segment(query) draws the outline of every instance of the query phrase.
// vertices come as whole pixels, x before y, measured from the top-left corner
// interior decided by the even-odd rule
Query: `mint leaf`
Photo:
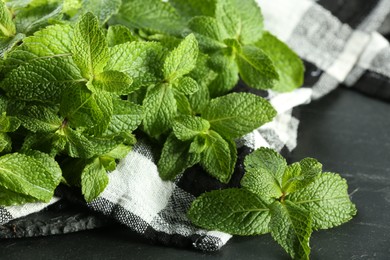
[[[230,39],[231,38],[238,39],[240,35],[242,27],[241,20],[239,16],[235,6],[232,3],[232,1],[226,0],[218,0],[216,6],[216,10],[215,14],[217,21],[223,25]]]
[[[116,71],[104,71],[103,73],[97,74],[92,83],[94,87],[95,87],[103,91],[105,91],[121,95],[125,95],[129,94],[137,89],[137,86],[133,86],[132,83],[133,82],[131,78],[126,74],[122,72]]]
[[[193,113],[193,111],[190,104],[188,99],[186,95],[181,92],[178,91],[174,88],[173,88],[175,100],[176,100],[177,112],[178,114],[187,115],[192,115]]]
[[[27,61],[32,59],[43,58],[51,58],[55,56],[60,56],[71,55],[72,42],[71,40],[73,37],[73,28],[69,25],[65,24],[49,26],[37,32],[32,36],[23,39],[23,44],[18,47],[10,56],[9,59],[23,61]]]
[[[99,135],[105,132],[111,119],[113,112],[112,96],[108,93],[103,91],[98,91],[92,92],[84,84],[80,84],[67,88],[65,92],[64,92],[60,107],[60,114],[65,118],[66,118],[70,126],[76,128],[85,128],[90,133]]]
[[[156,86],[155,86],[148,91],[146,96],[143,102],[144,111],[145,111],[143,123],[144,131],[154,138],[158,136],[170,128],[173,120],[176,115],[177,110],[176,101],[171,86],[167,84],[161,84]]]
[[[228,0],[232,3],[233,7],[239,16],[241,22],[241,26],[239,36],[240,34],[239,41],[246,45],[251,44],[255,42],[260,39],[263,33],[263,19],[260,8],[256,1],[250,0]]]
[[[322,166],[317,160],[310,158],[304,158],[301,162],[292,164],[287,167],[285,172],[283,176],[282,185],[284,193],[287,194],[303,188],[308,185],[313,181],[316,176],[322,173]]]
[[[187,17],[199,16],[203,15],[208,16],[214,16],[215,12],[215,4],[216,0],[201,0],[203,1],[195,0],[169,0],[169,3],[180,12],[181,15]]]
[[[60,179],[57,172],[51,172],[45,167],[46,163],[39,158],[17,153],[9,154],[0,157],[0,182],[2,187],[13,192],[32,197],[42,201],[48,202],[52,197],[55,189],[59,183]],[[44,160],[49,160],[47,155]]]
[[[178,139],[184,141],[190,140],[192,139],[196,136],[200,134],[207,134],[207,132],[210,127],[210,126],[209,122],[199,117],[191,116],[182,116],[177,118],[176,118],[173,124],[173,132]]]
[[[119,12],[114,18],[118,23],[123,24],[131,28],[139,28],[159,32],[170,34],[179,35],[183,29],[183,23],[182,19],[173,7],[169,4],[165,2],[158,0],[146,0],[142,1],[134,0],[128,0],[123,2]]]
[[[195,67],[197,59],[198,53],[198,44],[196,39],[194,35],[190,34],[168,55],[164,63],[163,68],[164,77],[169,81],[173,81],[189,73]]]
[[[279,78],[278,73],[277,73],[273,64],[269,57],[260,49],[256,47],[252,46],[242,46],[241,52],[237,53],[236,59],[240,74],[241,78],[250,86],[257,89],[266,89],[273,88],[275,83]]]
[[[124,100],[114,99],[113,102],[113,112],[106,134],[108,135],[117,134],[125,132],[131,132],[135,130],[141,123],[143,118],[143,108],[139,105]]]
[[[188,216],[193,224],[211,230],[217,230],[235,235],[257,235],[264,234],[269,232],[268,225],[270,221],[270,212],[268,206],[256,195],[246,190],[233,188],[235,189],[217,190],[205,193],[198,197],[192,204],[189,210]]]
[[[212,176],[224,183],[226,183],[229,181],[234,170],[234,166],[237,159],[236,148],[232,146],[232,144],[227,141],[222,137],[217,132],[210,130],[205,138],[206,138],[206,146],[204,150],[201,155],[201,160],[200,162],[203,168]]]
[[[43,28],[51,24],[55,21],[61,20],[63,15],[62,10],[62,6],[59,6],[53,3],[52,4],[42,3],[38,2],[36,5],[32,5],[26,8],[23,8],[17,12],[17,14],[14,20],[16,27],[16,31],[28,35],[30,35],[42,28]]]
[[[351,202],[347,190],[347,182],[337,174],[333,173],[324,173],[317,176],[314,181],[304,188],[293,193],[288,198],[289,200],[311,212],[313,220],[313,229],[317,230],[320,229],[326,229],[340,225],[350,220],[356,213],[355,205]]]
[[[218,73],[214,80],[210,83],[209,90],[211,97],[216,97],[224,95],[233,89],[238,82],[239,78],[238,74],[239,72],[237,65],[233,57],[222,55],[218,53],[211,56],[210,67],[217,73]]]
[[[287,201],[284,204],[277,201],[270,206],[271,212],[271,220],[268,227],[270,228],[272,237],[288,252],[293,259],[309,259],[310,249],[309,242],[312,231],[312,226],[311,228],[312,221],[310,212],[302,208],[291,202]]]
[[[255,95],[247,93],[234,93],[211,100],[210,102],[203,112],[202,117],[210,122],[211,128],[219,133],[223,136],[232,139],[240,137],[250,132],[264,124],[272,120],[276,113],[272,106],[264,99]]]
[[[82,5],[82,11],[85,12],[90,12],[96,15],[99,20],[101,24],[105,24],[111,17],[111,16],[116,14],[118,12],[122,2],[121,0],[83,0]]]
[[[206,149],[207,145],[206,141],[206,137],[201,135],[197,135],[193,140],[190,145],[189,152],[191,153],[195,153],[199,154],[201,153]]]
[[[212,17],[202,16],[198,16],[191,19],[188,23],[189,29],[193,32],[197,39],[202,50],[209,51],[215,51],[225,47],[227,46],[223,42],[224,39],[228,37],[227,33],[221,25],[216,19]]]
[[[81,18],[75,27],[74,33],[72,55],[73,53],[73,59],[80,69],[83,77],[88,78],[93,78],[93,76],[102,72],[109,59],[108,49],[108,45],[105,37],[102,31],[99,26],[99,23],[96,17],[91,13],[85,13]]]
[[[105,70],[116,70],[128,74],[133,80],[133,86],[149,85],[161,81],[163,77],[161,72],[161,68],[163,65],[163,60],[164,54],[162,46],[158,43],[152,42],[127,42],[127,43],[116,45],[110,49],[110,58],[106,67]]]
[[[0,205],[7,206],[19,205],[27,203],[36,202],[37,202],[37,199],[33,197],[15,192],[12,191],[0,186]]]
[[[285,171],[287,164],[284,158],[279,154],[273,150],[268,148],[260,148],[255,151],[249,155],[245,157],[244,165],[246,172],[241,181],[241,185],[245,188],[263,198],[268,198],[279,199],[283,194],[281,186],[282,177]]]
[[[197,64],[195,68],[189,75],[197,82],[198,88],[196,92],[189,96],[189,100],[192,110],[196,112],[201,114],[201,111],[203,111],[204,107],[208,105],[210,99],[209,86],[212,81],[218,76],[208,65],[208,56],[200,54],[198,57]]]
[[[25,138],[21,150],[22,152],[30,150],[37,150],[48,154],[52,157],[54,157],[58,154],[64,150],[67,143],[65,136],[56,132],[54,133],[35,133],[37,134],[32,133],[28,134]]]
[[[70,56],[71,54],[72,43],[71,39],[73,38],[73,28],[69,25],[63,24],[61,25],[55,25],[49,26],[37,32],[32,36],[23,38],[23,43],[10,53],[5,61],[5,65],[7,69],[11,69],[16,67],[28,61],[36,59],[47,59],[55,57],[66,56]],[[15,38],[19,36],[17,35]]]
[[[86,165],[81,174],[81,185],[82,193],[86,201],[90,202],[97,197],[104,190],[107,185],[109,180],[107,173],[105,169],[97,157],[90,162]]]
[[[199,162],[199,155],[197,154],[189,153],[189,142],[183,142],[178,139],[172,134],[170,134],[164,144],[162,151],[161,156],[158,162],[158,168],[160,176],[163,180],[172,180],[178,175],[184,172],[184,170],[190,167]]]
[[[0,132],[0,152],[7,152],[7,153],[11,151],[12,149],[12,141],[10,137],[7,134]]]
[[[174,85],[176,89],[185,95],[191,95],[196,92],[198,91],[199,87],[198,88],[198,83],[193,79],[190,77],[182,77],[177,84]]]
[[[12,20],[12,15],[6,6],[6,4],[2,1],[0,1],[0,37],[11,37],[15,35],[16,34],[16,30],[15,25]]]
[[[3,112],[0,117],[0,132],[4,132],[2,133],[8,132],[12,132],[16,131],[19,127],[20,125],[20,121],[18,118],[6,115],[6,112]]]
[[[53,132],[59,129],[63,121],[57,116],[57,111],[52,108],[44,106],[32,105],[27,108],[24,112],[24,114],[18,117],[21,121],[23,126],[27,129],[35,133],[37,132],[46,133]]]
[[[66,141],[66,144],[64,148],[66,152],[70,157],[77,158],[90,158],[96,155],[95,150],[95,145],[91,142],[89,138],[82,133],[78,131],[72,129],[68,127],[64,127],[61,132],[64,137]]]
[[[276,82],[273,90],[283,92],[287,91],[291,91],[301,86],[303,83],[304,66],[303,63],[296,53],[290,49],[287,45],[276,38],[275,36],[268,32],[266,32],[260,40],[255,43],[255,46],[261,49],[272,61],[276,71],[279,76],[279,81]]]
[[[79,71],[72,61],[71,57],[56,57],[48,59],[41,59],[33,60],[11,71],[3,81],[1,86],[6,92],[12,98],[28,101],[38,101],[48,103],[55,103],[59,101],[64,89],[76,83],[85,81],[81,76]]]
[[[7,56],[21,41],[25,36],[24,34],[19,33],[14,36],[16,37],[8,38],[4,37],[0,37],[0,58],[2,58],[7,57]],[[0,71],[4,70],[4,64],[0,64]],[[4,63],[4,60],[1,60],[1,63]]]
[[[111,47],[128,42],[136,41],[137,37],[126,27],[122,25],[113,25],[108,28],[107,33],[107,38],[108,46]]]

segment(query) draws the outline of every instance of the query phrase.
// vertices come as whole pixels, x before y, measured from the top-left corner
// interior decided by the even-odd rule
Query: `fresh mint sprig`
[[[241,181],[241,188],[236,188],[211,191],[200,196],[194,201],[189,211],[188,215],[193,223],[204,228],[218,230],[232,234],[243,235],[259,235],[271,232],[272,237],[278,242],[293,259],[309,259],[310,251],[309,240],[313,230],[326,229],[340,225],[350,220],[356,213],[356,207],[350,200],[347,190],[346,181],[337,174],[322,171],[322,165],[314,159],[308,158],[288,166],[284,158],[271,149],[265,148],[260,148],[245,158],[245,174]]]

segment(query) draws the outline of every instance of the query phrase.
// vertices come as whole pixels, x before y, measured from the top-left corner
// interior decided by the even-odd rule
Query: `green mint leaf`
[[[228,183],[234,170],[234,166],[236,162],[237,158],[237,154],[236,148],[232,143],[227,141],[220,135],[217,132],[210,130],[206,138],[206,146],[204,150],[201,155],[201,160],[200,162],[203,168],[212,176],[224,183]]]
[[[291,91],[299,87],[303,84],[304,74],[304,67],[303,63],[296,53],[290,49],[287,45],[268,32],[266,32],[260,40],[255,43],[255,46],[261,49],[272,61],[275,69],[279,76],[279,81],[276,82],[273,90],[281,92]]]
[[[21,205],[24,204],[38,201],[36,198],[26,195],[21,194],[4,188],[5,187],[0,186],[0,205],[5,206]]]
[[[153,84],[160,81],[163,77],[161,70],[163,63],[164,52],[161,44],[154,42],[127,42],[127,43],[116,45],[110,49],[110,58],[106,67],[105,70],[114,70],[126,73],[133,79],[133,86],[142,86]]]
[[[191,95],[199,90],[199,88],[198,84],[195,80],[190,77],[182,77],[177,84],[174,85],[175,88],[183,94],[186,95]]]
[[[137,86],[133,86],[132,83],[133,82],[131,78],[126,74],[122,72],[116,71],[104,71],[96,76],[91,84],[95,87],[103,91],[105,91],[121,95],[125,95],[129,94],[137,89]]]
[[[196,92],[189,96],[189,100],[192,110],[200,114],[203,110],[208,104],[210,99],[209,86],[212,81],[217,77],[217,73],[214,72],[208,65],[208,56],[204,54],[200,53],[198,56],[197,64],[195,68],[189,75],[196,81],[198,85],[198,89]]]
[[[168,1],[182,16],[186,17],[201,16],[201,15],[208,16],[214,16],[215,12],[215,4],[216,0],[205,0],[201,1],[197,0],[170,0]]]
[[[63,4],[62,9],[63,9],[63,13],[68,15],[71,17],[73,17],[80,9],[82,5],[81,0],[63,0]]]
[[[64,89],[78,82],[84,81],[81,76],[79,70],[72,61],[71,57],[56,57],[54,58],[33,60],[11,71],[3,81],[1,86],[11,98],[14,98],[27,101],[38,101],[48,103],[55,103],[59,101]]]
[[[62,175],[62,172],[60,167],[56,161],[53,157],[42,152],[34,150],[27,150],[23,152],[24,154],[33,158],[38,161],[41,165],[41,167],[51,173],[52,182],[55,183],[59,183],[60,180]]]
[[[191,19],[188,23],[189,29],[193,32],[197,39],[202,50],[209,51],[215,51],[225,47],[227,46],[223,42],[224,39],[228,37],[227,33],[222,26],[216,19],[212,17],[203,16],[199,16]]]
[[[260,8],[256,1],[250,0],[230,0],[235,10],[238,14],[240,18],[241,23],[240,24],[241,26],[239,35],[239,40],[245,45],[251,44],[255,42],[260,39],[263,33],[263,19]]]
[[[143,110],[142,106],[124,100],[114,99],[113,102],[113,112],[106,134],[109,135],[117,134],[125,132],[131,132],[135,130],[141,123],[143,118]]]
[[[203,136],[199,135],[195,136],[195,137],[190,145],[189,152],[191,153],[195,153],[199,154],[203,152],[207,147],[206,138]]]
[[[71,127],[78,128],[85,128],[89,133],[98,135],[105,132],[111,119],[113,112],[112,96],[108,93],[103,91],[98,91],[92,92],[83,84],[78,84],[68,88],[64,92],[60,107],[60,113],[68,122]]]
[[[82,5],[82,11],[85,12],[90,12],[96,15],[101,24],[105,24],[113,15],[117,14],[122,3],[122,1],[120,0],[83,0]]]
[[[28,61],[36,59],[47,59],[55,57],[66,56],[71,56],[71,50],[73,34],[73,28],[69,25],[64,24],[62,25],[55,25],[49,26],[41,30],[36,32],[33,36],[23,38],[23,43],[10,53],[7,56],[5,63],[6,69],[12,69]]]
[[[347,190],[347,182],[337,174],[333,173],[324,173],[317,176],[314,181],[304,188],[296,191],[289,196],[288,199],[289,200],[311,212],[313,219],[313,227],[315,230],[322,229],[326,229],[340,225],[350,220],[356,213],[355,205],[351,202]]]
[[[234,189],[217,190],[205,193],[196,199],[192,204],[189,210],[188,215],[192,223],[203,228],[211,230],[217,230],[235,235],[257,235],[264,234],[269,232],[268,225],[270,221],[270,212],[267,204],[254,194],[248,191],[242,189],[232,188]]]
[[[131,150],[132,149],[131,146],[126,145],[122,144],[117,145],[115,148],[111,150],[107,153],[102,156],[110,157],[116,159],[122,159],[128,155],[128,154]]]
[[[223,136],[232,139],[240,137],[250,132],[264,124],[272,120],[276,113],[272,106],[264,99],[255,95],[247,93],[233,93],[218,98],[212,99],[203,112],[202,117],[210,122],[211,128],[219,133]]]
[[[195,154],[189,153],[189,142],[183,142],[178,139],[171,133],[168,137],[164,144],[162,151],[161,156],[158,162],[158,169],[160,176],[163,180],[172,180],[178,175],[184,172],[184,170],[194,165],[199,162],[199,155]]]
[[[182,141],[185,141],[193,139],[196,136],[203,133],[203,134],[207,134],[207,132],[210,127],[210,126],[209,122],[199,117],[191,116],[183,116],[176,118],[173,124],[173,132],[178,139]]]
[[[30,35],[39,30],[47,26],[52,24],[56,21],[60,21],[63,16],[62,10],[62,6],[57,6],[59,5],[52,3],[54,4],[47,4],[32,6],[27,7],[19,10],[14,20],[16,27],[16,31],[23,33],[27,35]]]
[[[21,151],[36,150],[46,153],[52,157],[54,157],[58,154],[64,150],[67,142],[66,137],[57,133],[35,133],[37,134],[30,133],[26,137],[22,146]]]
[[[177,89],[173,88],[175,100],[176,100],[177,112],[178,114],[185,115],[190,115],[194,114],[188,99],[186,95],[185,95],[181,92],[175,90]]]
[[[11,139],[7,134],[3,133],[0,132],[0,152],[7,152],[7,153],[11,151],[12,149],[12,141]]]
[[[66,144],[64,148],[66,152],[70,157],[77,158],[90,158],[96,155],[95,150],[95,145],[91,142],[89,138],[82,133],[78,131],[72,129],[68,127],[67,127],[63,129],[62,128],[62,133],[66,141]]]
[[[6,115],[6,112],[3,112],[0,116],[0,132],[6,133],[7,132],[12,132],[16,131],[19,127],[21,123],[19,119],[15,117]]]
[[[113,25],[108,28],[107,33],[107,38],[108,46],[111,47],[128,42],[136,41],[138,40],[136,36],[126,27],[122,25]]]
[[[23,39],[23,44],[21,45],[12,53],[11,58],[13,58],[25,61],[38,58],[50,58],[56,56],[71,55],[73,33],[73,29],[70,25],[66,24],[56,25],[49,26],[41,30],[36,32],[33,36],[27,37]]]
[[[24,34],[19,33],[12,37],[13,38],[0,37],[0,58],[2,58],[7,57],[10,52],[20,43],[25,36]],[[0,64],[0,71],[4,70],[4,64]],[[1,63],[3,63],[6,61],[2,60]]]
[[[217,74],[214,80],[210,83],[209,87],[210,97],[218,97],[226,94],[233,89],[236,84],[238,83],[239,77],[238,75],[239,71],[238,67],[235,61],[232,57],[226,56],[218,53],[211,56],[210,66]]]
[[[114,20],[121,24],[125,25],[131,28],[139,28],[169,34],[180,35],[184,26],[182,19],[173,7],[168,3],[158,0],[146,0],[142,1],[134,0],[128,0],[123,2],[119,12],[114,18]]]
[[[75,27],[74,33],[72,54],[75,62],[81,70],[83,77],[88,78],[93,78],[93,76],[102,72],[109,59],[108,45],[105,37],[97,19],[92,13],[85,13],[81,18]]]
[[[242,27],[241,20],[239,16],[235,6],[232,4],[232,1],[226,0],[218,0],[216,5],[216,9],[215,16],[218,22],[223,26],[229,37],[230,38],[238,39],[240,35]]]
[[[81,185],[82,193],[86,201],[90,202],[94,199],[104,190],[108,183],[108,176],[106,171],[104,167],[100,162],[99,158],[95,158],[90,162],[86,165],[81,174]]]
[[[160,84],[148,90],[147,94],[143,102],[144,112],[145,112],[144,117],[143,123],[144,131],[154,138],[158,136],[170,128],[173,120],[176,115],[177,111],[177,107],[175,98],[173,93],[172,88],[169,84]]]
[[[260,148],[245,157],[244,164],[246,172],[241,181],[241,186],[263,198],[270,198],[279,199],[283,194],[281,187],[282,177],[287,167],[287,163],[285,159],[279,154],[275,151],[271,149],[267,148]]]
[[[63,121],[57,116],[57,111],[52,108],[45,106],[35,105],[27,107],[23,114],[18,117],[21,121],[22,125],[27,129],[35,133],[37,132],[44,133],[48,133],[53,132],[59,129]]]
[[[164,77],[169,81],[173,81],[189,73],[193,69],[194,69],[196,64],[198,53],[198,43],[194,35],[190,34],[170,53],[168,55],[164,62],[163,69]]]
[[[276,201],[270,206],[271,212],[271,220],[268,227],[270,228],[272,237],[278,242],[293,259],[309,259],[310,249],[309,242],[312,231],[312,226],[311,228],[312,221],[310,212],[305,209],[298,206],[292,202],[286,201],[283,203]]]
[[[13,192],[33,197],[39,200],[47,202],[52,198],[55,189],[59,183],[60,179],[56,172],[50,172],[46,167],[46,160],[49,160],[47,155],[44,161],[39,157],[25,155],[25,154],[14,153],[12,154],[8,154],[0,157],[0,182],[2,187]]]
[[[14,22],[12,20],[12,15],[8,9],[6,5],[3,1],[0,1],[0,37],[11,37],[15,35],[16,34],[16,30]]]
[[[283,176],[282,185],[282,189],[285,194],[287,194],[303,188],[308,185],[313,181],[316,176],[322,173],[322,166],[317,160],[310,158],[304,158],[301,162],[292,164],[287,167],[285,172]]]
[[[260,49],[256,47],[252,46],[242,46],[241,52],[237,53],[236,61],[239,68],[240,75],[243,80],[251,87],[258,89],[266,89],[273,88],[275,84],[279,77],[272,62],[268,56]]]

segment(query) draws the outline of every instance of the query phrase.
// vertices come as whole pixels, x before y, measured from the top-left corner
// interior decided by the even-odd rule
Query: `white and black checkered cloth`
[[[268,98],[279,114],[274,121],[260,128],[238,141],[239,151],[238,165],[242,164],[242,158],[251,150],[263,146],[271,147],[279,151],[285,150],[292,151],[296,145],[299,120],[292,115],[293,108],[321,97],[334,89],[341,84],[356,88],[363,92],[390,101],[390,46],[386,38],[390,32],[390,0],[365,0],[343,1],[341,5],[337,1],[283,0],[257,0],[264,14],[266,28],[275,34],[295,50],[306,63],[305,85],[291,93],[277,94],[270,91]],[[203,173],[200,168],[195,167],[172,182],[160,180],[150,147],[146,144],[140,141],[131,153],[119,163],[117,169],[109,174],[109,185],[99,197],[87,205],[92,210],[103,214],[125,225],[150,239],[167,245],[190,246],[207,251],[219,250],[232,236],[216,231],[206,231],[193,226],[185,216],[190,204],[201,192],[225,187]],[[4,225],[10,221],[44,209],[48,204],[36,203],[26,205],[0,208],[0,224]],[[236,175],[228,186],[237,185],[240,175],[238,166]],[[55,197],[50,204],[54,203],[59,199]]]

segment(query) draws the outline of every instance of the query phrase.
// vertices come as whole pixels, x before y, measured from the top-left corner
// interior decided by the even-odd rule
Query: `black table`
[[[295,112],[300,114],[301,121],[297,148],[290,156],[289,161],[297,161],[305,157],[313,157],[322,162],[326,171],[338,172],[348,180],[350,193],[359,213],[352,221],[339,227],[314,233],[311,240],[312,250],[311,259],[390,259],[390,116],[390,104],[370,98],[351,90],[340,88],[324,98],[309,105],[298,108]],[[51,237],[7,240],[0,241],[0,259],[117,259],[290,259],[269,235],[254,237],[234,237],[221,251],[211,254],[190,250],[171,248],[150,244],[141,237],[121,226],[115,226],[101,229]]]

